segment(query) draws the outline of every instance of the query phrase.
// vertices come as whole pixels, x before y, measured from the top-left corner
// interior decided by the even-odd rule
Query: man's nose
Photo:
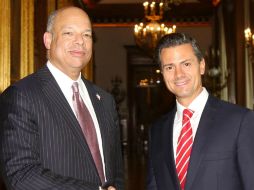
[[[84,40],[82,34],[76,34],[75,38],[75,42],[78,44],[83,45],[84,44]]]
[[[175,69],[175,76],[178,78],[182,76],[184,74],[182,69],[181,66],[176,66]]]

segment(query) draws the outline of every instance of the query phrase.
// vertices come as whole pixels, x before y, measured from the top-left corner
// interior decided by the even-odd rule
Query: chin
[[[176,93],[176,96],[180,98],[187,98],[192,96],[193,95],[189,92],[185,91],[186,92],[182,92]]]
[[[81,60],[83,61],[79,60],[81,61],[73,61],[72,64],[74,67],[83,67],[89,63],[89,61],[87,61]]]

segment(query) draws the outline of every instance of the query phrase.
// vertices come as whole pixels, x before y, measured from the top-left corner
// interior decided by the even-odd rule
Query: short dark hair
[[[199,45],[195,39],[183,33],[172,33],[164,36],[160,39],[157,45],[155,53],[155,57],[157,62],[160,66],[161,68],[161,63],[160,56],[162,49],[165,48],[173,47],[185,44],[189,44],[192,46],[194,53],[200,63],[204,58]]]

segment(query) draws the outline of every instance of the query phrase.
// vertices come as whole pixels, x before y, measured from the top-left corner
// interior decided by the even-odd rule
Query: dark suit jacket
[[[17,83],[11,86],[1,95],[0,102],[0,156],[1,166],[5,182],[10,189],[21,190],[37,190],[42,189],[53,190],[98,190],[100,183],[100,179],[87,144],[77,120],[72,110],[50,71],[46,66],[37,72],[23,79]],[[89,93],[100,127],[102,138],[106,176],[109,184],[113,185],[119,190],[123,189],[123,174],[118,118],[115,108],[115,104],[112,96],[83,78]]]
[[[185,190],[254,190],[254,112],[217,99],[210,95],[202,114],[196,135],[194,141],[186,180]],[[174,109],[155,123],[151,129],[150,133],[148,181],[148,190],[180,190],[179,181],[176,173],[172,139],[173,139],[173,125],[176,109]]]

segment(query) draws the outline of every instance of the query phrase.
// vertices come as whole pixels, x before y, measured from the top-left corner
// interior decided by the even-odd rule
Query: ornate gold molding
[[[34,72],[34,0],[28,0],[30,1],[25,0],[21,0],[21,39],[20,60],[20,78],[22,78],[33,72]]]
[[[11,5],[9,0],[1,0],[0,7],[1,12],[0,17],[0,64],[0,93],[8,86],[10,85],[10,66],[11,62],[10,55],[10,37],[11,29],[10,31],[11,15],[11,11],[10,7]]]

